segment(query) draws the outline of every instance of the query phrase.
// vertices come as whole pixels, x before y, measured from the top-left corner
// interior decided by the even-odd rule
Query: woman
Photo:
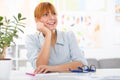
[[[87,65],[87,61],[86,60],[82,55],[83,54],[78,45],[77,41],[73,32],[67,32],[59,31],[56,29],[57,23],[57,14],[55,8],[51,3],[47,2],[43,2],[39,4],[38,4],[35,9],[34,14],[35,19],[36,23],[37,29],[38,32],[34,34],[28,35],[26,38],[26,47],[28,52],[27,56],[32,65],[35,69],[34,73],[39,73],[56,72],[65,72],[70,70],[68,69],[77,69],[78,66],[83,67],[81,66]]]

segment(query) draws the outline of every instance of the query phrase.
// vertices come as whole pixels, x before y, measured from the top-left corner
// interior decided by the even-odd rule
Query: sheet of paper
[[[118,75],[119,76],[115,75],[111,76],[112,75],[97,75],[93,74],[95,75],[83,74],[81,74],[77,75],[79,74],[69,73],[49,73],[45,74],[37,74],[34,78],[33,76],[31,80],[120,80],[120,76]]]
[[[81,75],[81,76],[77,74],[73,73],[49,73],[45,74],[37,74],[34,78],[33,76],[31,80],[95,80],[93,79],[89,76],[85,76]]]

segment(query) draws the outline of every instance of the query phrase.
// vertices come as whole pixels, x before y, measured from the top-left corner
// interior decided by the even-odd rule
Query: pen
[[[78,70],[70,70],[70,72],[77,73],[82,73],[82,71]]]
[[[34,73],[26,73],[26,75],[32,76],[36,76],[35,75]]]
[[[79,73],[83,71],[79,70],[72,70],[69,68],[69,69],[70,72]]]

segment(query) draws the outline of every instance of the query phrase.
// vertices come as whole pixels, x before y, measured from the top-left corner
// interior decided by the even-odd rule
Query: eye
[[[56,13],[53,13],[53,15],[56,15]]]
[[[48,16],[48,14],[46,13],[44,14],[42,15],[44,16]]]

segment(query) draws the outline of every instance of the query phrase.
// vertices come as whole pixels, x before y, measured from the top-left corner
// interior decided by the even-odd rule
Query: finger
[[[45,69],[46,68],[41,68],[43,69],[40,69],[38,73],[44,73]]]
[[[41,66],[40,66],[36,68],[34,72],[35,73],[39,73],[42,68]]]
[[[36,68],[34,71],[35,75],[36,74],[39,72],[39,68]]]
[[[47,73],[48,71],[48,69],[45,69],[43,73]]]
[[[36,73],[36,69],[35,68],[34,73]]]

